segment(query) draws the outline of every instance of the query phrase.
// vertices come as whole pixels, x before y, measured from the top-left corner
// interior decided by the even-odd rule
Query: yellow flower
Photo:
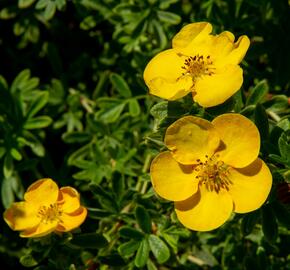
[[[187,116],[178,120],[168,127],[165,136],[165,143],[169,150],[161,153],[152,161],[150,170],[152,184],[157,194],[164,198],[175,202],[175,210],[178,218],[183,225],[193,230],[200,231],[209,231],[222,225],[230,216],[233,211],[237,213],[245,213],[258,209],[266,200],[272,186],[272,176],[266,164],[258,157],[260,146],[260,140],[259,133],[255,125],[247,118],[239,114],[230,113],[216,117],[212,122],[193,116]]]
[[[173,39],[172,44],[172,48],[164,51],[158,54],[149,62],[144,71],[144,79],[149,89],[149,93],[168,100],[175,100],[184,96],[191,92],[194,100],[204,107],[209,107],[219,105],[225,101],[241,88],[243,80],[243,72],[239,65],[243,58],[249,46],[250,42],[247,36],[242,36],[234,43],[235,37],[231,32],[225,31],[218,35],[210,35],[212,28],[211,24],[204,22],[187,24]]]
[[[87,209],[80,205],[80,197],[78,192],[72,187],[63,187],[59,189],[56,183],[51,179],[45,178],[47,179],[41,179],[29,186],[24,196],[24,201],[13,203],[11,207],[4,212],[4,219],[12,230],[21,231],[20,236],[23,237],[40,237],[48,234],[54,231],[61,232],[67,232],[80,226],[84,221],[87,215]]]

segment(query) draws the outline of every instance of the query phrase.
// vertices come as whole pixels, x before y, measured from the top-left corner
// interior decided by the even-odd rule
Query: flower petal
[[[212,27],[210,23],[204,22],[199,22],[197,23],[192,23],[185,26],[175,35],[172,41],[172,47],[175,48],[182,48],[188,46],[189,44],[194,42],[197,43],[201,42],[204,38],[208,37],[212,30]]]
[[[178,55],[176,51],[172,49],[168,49],[156,55],[147,65],[144,71],[144,78],[145,82],[149,89],[150,94],[166,99],[170,100],[174,100],[182,97],[188,94],[191,90],[192,84],[193,84],[191,76],[185,76],[181,74],[185,71],[181,68],[183,67],[186,57]]]
[[[54,221],[45,223],[46,222],[42,222],[38,225],[32,228],[26,230],[20,233],[20,236],[26,238],[28,238],[41,237],[49,234],[55,230],[59,221],[55,220]]]
[[[268,196],[271,189],[272,183],[272,176],[270,171],[266,164],[260,159],[256,159],[255,161],[248,166],[244,168],[238,169],[231,169],[229,178],[232,182],[232,185],[229,186],[229,193],[231,194],[234,204],[234,212],[241,213],[246,213],[258,209],[266,200]]]
[[[240,37],[239,37],[238,41],[235,43],[234,44],[233,50],[229,53],[229,55],[225,57],[224,62],[224,64],[239,64],[243,59],[250,45],[250,41],[248,37],[244,35]]]
[[[61,204],[61,208],[63,212],[70,213],[71,213],[77,210],[80,206],[80,196],[78,192],[78,191],[73,188],[68,186],[69,187],[64,187],[60,188],[60,195],[58,201],[59,201],[58,204]]]
[[[29,202],[29,203],[37,205],[37,206],[42,205],[48,205],[52,204],[56,202],[58,197],[59,191],[57,184],[52,180],[52,179],[46,178],[38,180],[28,187],[28,188],[24,196],[25,201]]]
[[[198,117],[190,116],[186,116],[176,121],[171,125],[170,125],[166,131],[165,138],[165,144],[172,152],[174,159],[180,163],[185,164],[196,164],[198,159],[202,160],[202,161],[206,160],[206,155],[211,156],[217,148],[220,142],[218,135],[214,129],[213,125],[208,121]]]
[[[161,153],[152,161],[150,171],[153,187],[157,194],[166,199],[176,201],[184,200],[188,198],[192,195],[197,191],[197,187],[198,181],[195,181],[195,172],[191,165],[183,165],[175,161],[169,151]]]
[[[40,219],[37,215],[38,208],[36,208],[32,205],[27,203],[28,202],[16,202],[11,205],[11,207],[6,210],[3,215],[4,219],[9,226],[12,230],[25,230],[31,228],[35,226],[40,223]]]
[[[221,115],[215,118],[212,122],[222,141],[222,146],[218,149],[217,154],[219,154],[219,158],[227,164],[236,168],[240,168],[244,167],[248,165],[256,159],[259,153],[260,147],[260,139],[259,132],[257,128],[254,123],[247,118],[239,114],[230,113]]]
[[[195,194],[187,200],[180,202],[175,202],[175,210],[178,218],[181,223],[186,227],[193,230],[198,231],[209,231],[217,228],[223,224],[230,216],[233,208],[233,204],[231,196],[225,191],[220,189],[219,193],[213,191],[208,191],[203,183],[202,185],[199,186],[199,192]]]
[[[235,93],[239,90],[242,85],[243,81],[243,70],[237,65],[228,65],[224,67],[216,69],[214,74],[210,76],[205,74],[202,78],[197,79],[194,87],[194,94],[193,99],[203,107],[210,107],[218,105],[223,103]]]
[[[56,229],[56,231],[65,232],[70,231],[80,226],[84,221],[87,215],[87,209],[84,207],[80,207],[79,209],[72,213],[66,214],[68,213],[63,213],[61,217],[61,221],[58,225]]]

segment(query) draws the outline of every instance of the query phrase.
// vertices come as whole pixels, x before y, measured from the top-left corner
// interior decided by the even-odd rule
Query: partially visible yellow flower
[[[272,176],[266,164],[258,157],[260,146],[260,140],[259,133],[255,125],[247,118],[239,114],[230,113],[216,117],[212,122],[193,116],[187,116],[178,120],[168,127],[165,136],[165,143],[169,150],[161,153],[152,161],[150,170],[153,187],[158,195],[166,199],[175,201],[175,210],[178,218],[183,225],[193,230],[200,231],[209,231],[222,225],[230,216],[233,211],[237,213],[245,213],[258,209],[266,200],[272,185]]]
[[[80,226],[84,221],[87,215],[87,209],[80,205],[80,197],[78,192],[72,187],[63,187],[59,189],[56,183],[51,179],[45,178],[47,179],[41,179],[29,186],[24,196],[24,201],[13,203],[11,207],[4,212],[4,219],[12,230],[21,231],[20,236],[23,237],[40,237],[48,234],[54,231],[59,232],[66,232],[74,229]]]
[[[199,22],[186,25],[174,37],[172,43],[172,48],[164,51],[156,55],[147,65],[144,72],[144,80],[148,87],[151,94],[169,100],[175,100],[184,96],[191,92],[194,100],[202,106],[207,107],[215,106],[221,104],[239,90],[243,82],[243,72],[239,65],[246,53],[248,49],[250,42],[247,36],[243,35],[235,42],[235,37],[231,32],[225,31],[218,35],[211,35],[212,27],[210,23],[204,22]]]

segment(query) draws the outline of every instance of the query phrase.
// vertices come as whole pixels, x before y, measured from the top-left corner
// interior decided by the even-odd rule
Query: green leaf
[[[38,263],[33,257],[31,254],[26,254],[28,255],[24,255],[20,257],[20,263],[25,267],[32,267],[37,265]]]
[[[148,240],[145,237],[140,244],[140,245],[137,252],[134,262],[136,267],[140,268],[146,265],[149,255],[149,250],[150,252]]]
[[[44,17],[46,20],[50,20],[54,15],[56,10],[56,6],[55,2],[50,1],[50,3],[49,1],[44,11]]]
[[[21,8],[26,8],[33,4],[35,1],[36,0],[18,0],[18,7]]]
[[[275,215],[271,205],[269,204],[265,205],[264,205],[262,209],[262,229],[266,240],[271,243],[275,243],[276,240],[278,235],[278,227]]]
[[[8,178],[12,175],[14,167],[12,156],[9,154],[7,154],[4,159],[4,164],[3,169],[4,177],[7,178]]]
[[[1,190],[1,198],[3,206],[7,209],[7,208],[11,206],[15,199],[13,190],[12,185],[12,177],[8,178],[4,178],[2,181]]]
[[[181,21],[181,17],[178,15],[170,12],[164,11],[159,10],[158,12],[157,10],[157,16],[161,22],[167,23],[171,25],[176,25],[180,23]]]
[[[136,240],[139,240],[144,238],[144,234],[141,232],[131,227],[127,226],[122,226],[124,227],[120,228],[119,232],[120,236],[123,236],[121,237],[132,239],[132,238]]]
[[[112,123],[116,121],[117,121],[120,116],[120,115],[124,109],[125,105],[125,103],[122,103],[114,107],[99,114],[99,120],[100,120],[105,123]]]
[[[151,219],[146,209],[142,206],[137,206],[135,209],[135,216],[139,226],[144,232],[149,234],[151,231]]]
[[[255,123],[259,130],[260,134],[262,140],[267,140],[269,136],[269,126],[268,117],[265,109],[261,104],[257,104],[255,110]]]
[[[31,74],[29,69],[24,69],[26,70],[21,71],[13,81],[11,86],[10,89],[11,93],[14,93],[18,92],[16,91],[21,89],[21,85],[25,83],[29,80],[30,74]]]
[[[272,204],[275,215],[280,223],[286,227],[286,228],[290,230],[290,212],[285,206],[278,202],[275,202]]]
[[[39,0],[36,5],[35,8],[38,9],[44,9],[48,4],[50,0]]]
[[[131,91],[126,81],[119,75],[115,73],[112,73],[110,76],[111,83],[113,84],[114,88],[118,91],[120,95],[126,98],[130,98],[132,95]]]
[[[258,210],[248,213],[243,217],[241,227],[243,235],[247,235],[251,233],[252,232],[260,217],[260,212],[261,211]]]
[[[282,158],[288,161],[290,160],[290,130],[287,130],[289,131],[283,132],[278,141],[279,149],[280,153]]]
[[[158,269],[155,265],[150,259],[150,257],[147,262],[147,270],[158,270]]]
[[[158,236],[151,234],[149,237],[149,242],[150,248],[153,253],[159,264],[162,264],[168,260],[170,256],[170,252],[168,247],[167,246]]]
[[[101,234],[95,233],[83,233],[85,234],[80,234],[74,235],[73,239],[70,242],[71,245],[77,246],[81,248],[98,249],[104,247],[108,244],[108,242],[105,237]]]
[[[66,143],[84,143],[90,141],[92,137],[90,133],[84,132],[74,131],[72,132],[63,133],[62,138]]]
[[[133,254],[138,248],[140,244],[140,242],[134,240],[130,240],[130,241],[120,245],[118,248],[118,252],[119,252],[121,256],[127,257]]]
[[[32,102],[27,112],[26,117],[29,118],[30,118],[40,111],[46,104],[48,102],[49,94],[47,91],[43,91],[43,92],[38,93],[38,95],[36,99]]]
[[[16,160],[19,161],[22,159],[22,155],[21,154],[16,148],[12,148],[10,151],[11,156]]]
[[[129,112],[132,117],[135,117],[139,115],[141,110],[138,102],[136,99],[131,99],[129,102]]]
[[[27,129],[37,129],[44,128],[48,126],[52,123],[52,119],[48,116],[38,116],[36,117],[27,119],[25,123],[24,124],[24,128]]]
[[[266,80],[262,80],[251,90],[246,102],[246,105],[255,105],[263,101],[263,100],[267,94],[269,90],[269,88],[268,84]]]

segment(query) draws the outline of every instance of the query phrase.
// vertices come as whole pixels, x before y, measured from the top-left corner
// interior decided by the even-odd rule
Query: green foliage
[[[80,191],[82,203],[88,208],[88,217],[81,227],[69,233],[53,234],[37,239],[22,239],[2,221],[1,225],[0,242],[3,269],[103,269],[238,269],[289,269],[289,243],[290,239],[289,190],[284,191],[290,179],[290,151],[289,140],[290,120],[289,97],[290,49],[289,28],[289,1],[209,0],[202,1],[152,0],[139,1],[91,0],[2,0],[0,4],[0,52],[1,56],[0,77],[0,172],[2,212],[14,202],[23,200],[24,191],[35,180],[50,176],[62,186],[74,186]],[[231,220],[217,230],[197,233],[184,228],[177,219],[173,209],[173,205],[155,195],[150,182],[149,170],[151,161],[158,152],[165,149],[163,139],[166,128],[178,118],[190,114],[210,120],[225,112],[241,113],[256,123],[261,136],[261,150],[260,155],[270,168],[273,175],[273,188],[266,203],[262,208],[248,214],[233,214]],[[245,34],[251,38],[251,47],[242,64],[244,75],[243,87],[229,100],[217,107],[205,109],[193,103],[190,95],[178,101],[163,101],[148,94],[143,79],[143,72],[146,64],[155,54],[170,47],[172,37],[184,24],[197,21],[210,21],[216,31],[230,30],[238,36]]]

